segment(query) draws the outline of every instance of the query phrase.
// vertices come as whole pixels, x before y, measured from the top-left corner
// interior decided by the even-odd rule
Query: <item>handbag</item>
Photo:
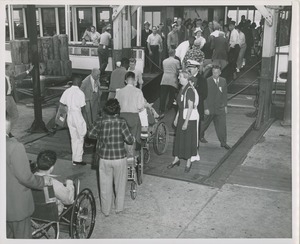
[[[63,127],[65,126],[66,122],[67,115],[68,111],[68,109],[66,105],[60,104],[58,108],[57,113],[55,118],[55,122],[58,126]]]
[[[197,109],[198,101],[199,103],[199,98],[198,96],[195,96],[195,105],[191,113],[189,120],[198,120],[199,118],[199,114]],[[187,118],[188,108],[185,108],[186,102],[186,93],[189,88],[192,88],[195,94],[196,95],[197,95],[195,88],[192,86],[190,87],[189,87],[186,91],[184,95],[184,106],[183,115],[183,119],[186,119]]]

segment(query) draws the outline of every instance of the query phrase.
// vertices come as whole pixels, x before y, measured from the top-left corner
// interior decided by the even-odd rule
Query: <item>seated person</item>
[[[154,104],[149,104],[145,99],[145,109],[140,112],[139,111],[139,116],[141,124],[141,138],[146,138],[149,136],[148,131],[149,133],[148,129],[149,125],[153,125],[157,120],[159,116],[155,110],[152,106]]]
[[[54,168],[54,166],[56,162],[57,157],[55,152],[50,150],[46,150],[39,153],[37,159],[37,172],[34,174],[37,175],[42,176],[47,175],[52,177],[53,189],[54,187],[55,196],[57,199],[58,212],[59,216],[61,214],[63,210],[64,204],[68,205],[73,204],[74,200],[74,185],[72,180],[67,179],[66,182],[66,186],[62,183],[54,178],[51,174]]]

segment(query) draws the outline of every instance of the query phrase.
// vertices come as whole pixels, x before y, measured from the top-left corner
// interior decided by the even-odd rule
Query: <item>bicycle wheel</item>
[[[135,181],[132,181],[131,184],[131,188],[130,193],[132,200],[135,200],[137,195],[137,185]]]
[[[167,149],[169,139],[168,136],[168,129],[165,123],[164,122],[160,122],[156,128],[156,129],[153,142],[153,147],[156,154],[160,155],[164,153]]]
[[[76,198],[74,204],[73,202],[73,207],[71,216],[70,227],[70,234],[72,239],[76,238],[77,239],[89,239],[93,231],[95,223],[96,211],[96,206],[94,197],[91,191],[92,190],[85,188],[87,189],[82,190]]]

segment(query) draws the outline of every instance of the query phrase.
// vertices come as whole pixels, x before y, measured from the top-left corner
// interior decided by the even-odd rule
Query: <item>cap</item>
[[[200,32],[198,31],[202,32],[202,29],[199,27],[197,27],[194,32],[195,33]]]
[[[111,28],[110,24],[105,27],[106,30],[110,30]]]
[[[195,67],[200,66],[200,63],[194,60],[187,60],[187,65],[185,66],[190,67]]]
[[[145,20],[144,25],[149,25],[150,27],[150,24],[147,20],[146,22]]]

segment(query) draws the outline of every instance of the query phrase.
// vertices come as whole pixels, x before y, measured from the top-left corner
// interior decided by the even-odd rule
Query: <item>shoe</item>
[[[208,142],[204,137],[200,139],[200,142],[203,143],[208,143]]]
[[[173,168],[175,165],[178,166],[180,165],[180,160],[177,161],[177,162],[173,164],[174,163],[169,164],[167,167],[169,169]]]
[[[79,162],[73,161],[73,165],[86,165],[88,163],[81,161],[83,162]]]
[[[227,144],[225,144],[223,145],[220,146],[224,148],[227,150],[231,149],[231,147]]]
[[[186,166],[184,171],[185,173],[189,173],[192,166],[192,162],[189,167]]]

